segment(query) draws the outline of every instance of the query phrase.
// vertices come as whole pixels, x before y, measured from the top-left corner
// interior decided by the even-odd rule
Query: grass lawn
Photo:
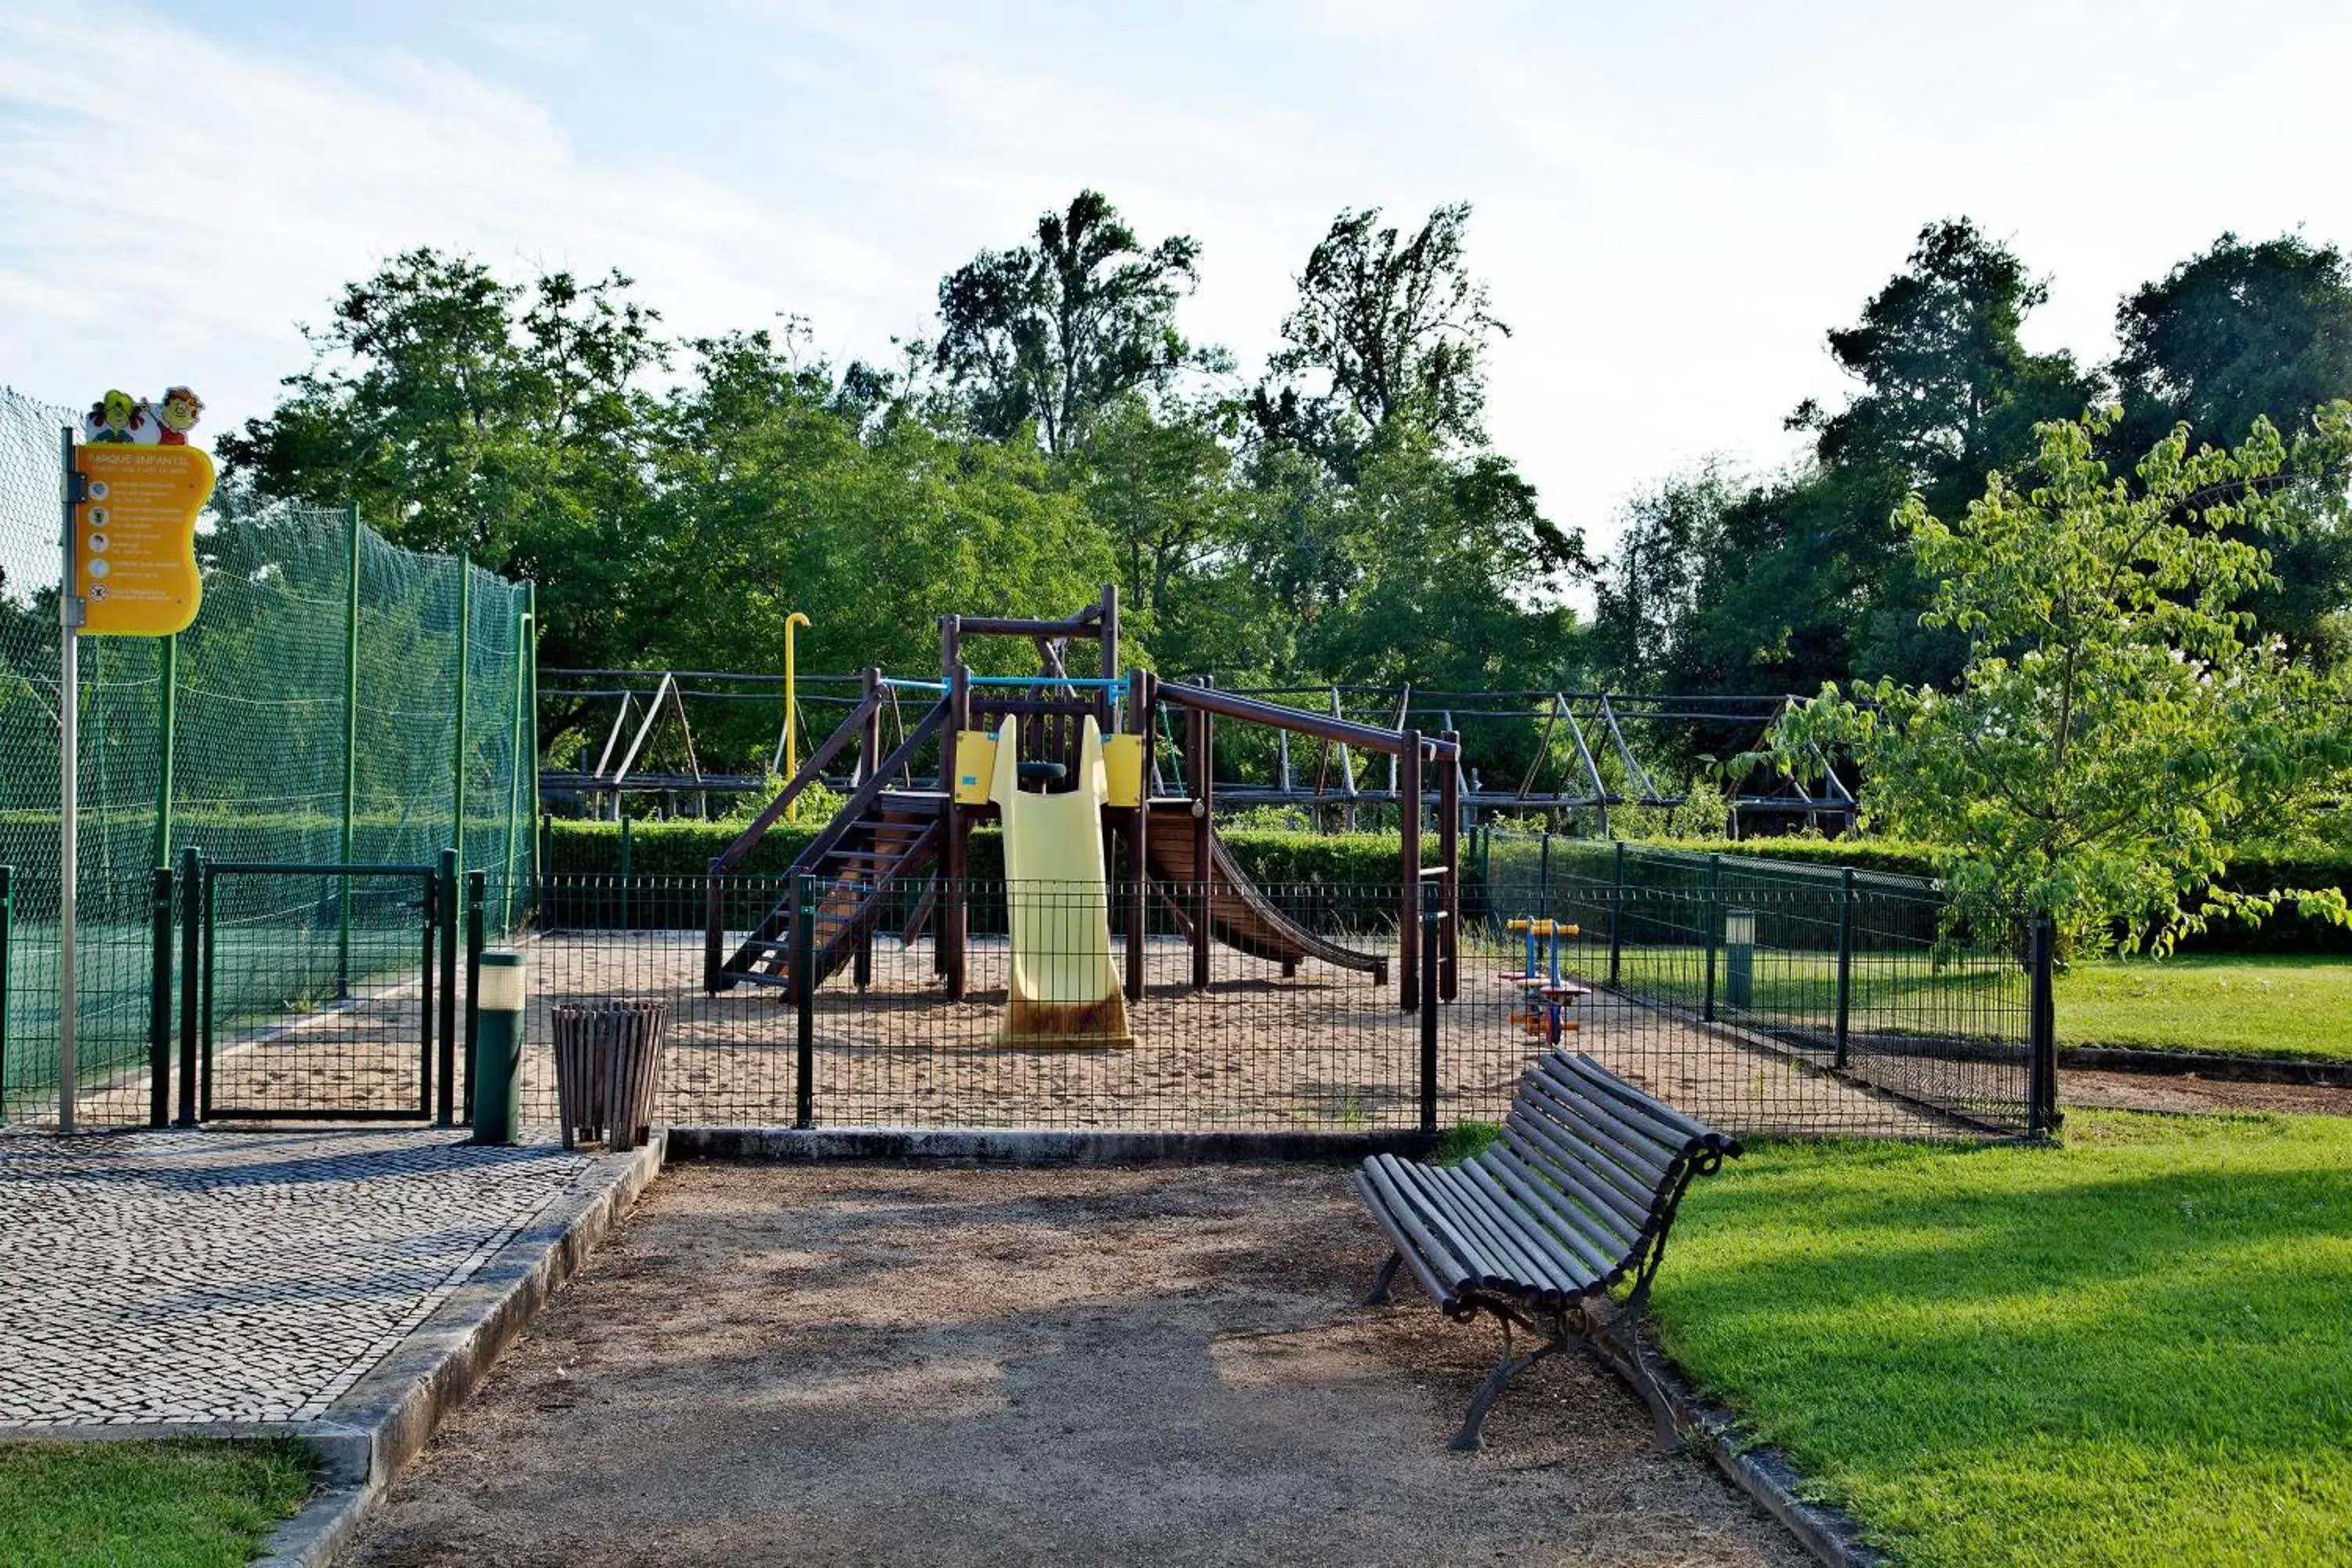
[[[299,1443],[173,1439],[159,1442],[0,1443],[0,1563],[42,1568],[205,1568],[246,1563],[275,1524],[299,1510],[310,1490],[311,1459]]]
[[[1767,1143],[1695,1188],[1654,1294],[1662,1341],[1682,1365],[1860,1521],[1874,1540],[1909,1565],[2350,1563],[2352,1552],[2352,1121],[2335,1118],[2158,1116],[2077,1111],[2060,1147],[1946,1148],[1856,1143]]]
[[[2352,959],[2318,956],[2245,955],[2105,962],[2078,965],[2057,978],[2056,1022],[2062,1045],[2096,1045],[2352,1060]]]

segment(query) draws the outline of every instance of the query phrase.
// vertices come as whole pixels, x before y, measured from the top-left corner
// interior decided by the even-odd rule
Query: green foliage
[[[1397,882],[1399,845],[1395,834],[1329,835],[1221,826],[1220,835],[1246,875],[1264,885],[1384,885]],[[635,874],[698,877],[741,833],[740,822],[681,819],[631,823],[631,869]],[[550,825],[553,841],[552,870],[560,874],[613,872],[619,868],[620,826],[610,822],[556,819]],[[771,828],[741,867],[749,873],[782,874],[826,820],[812,814],[798,824],[781,823]],[[969,862],[970,876],[982,881],[1003,877],[1000,837],[993,828],[974,831]],[[1424,859],[1434,863],[1435,835],[1423,835]]]
[[[2041,426],[2039,458],[2017,481],[1996,472],[1959,522],[1940,521],[1916,493],[1899,514],[1922,572],[1938,584],[1925,622],[1967,638],[1969,661],[1956,689],[1878,682],[1850,698],[1833,685],[1774,728],[1772,759],[1796,768],[1818,747],[1850,747],[1870,773],[1864,804],[1888,831],[1947,846],[1938,865],[1961,903],[1982,918],[2001,908],[2050,912],[2094,948],[2120,930],[2125,946],[2163,952],[2220,914],[2256,921],[2290,898],[2306,913],[2347,920],[2344,896],[2333,888],[2235,892],[2221,880],[2240,849],[2295,843],[2352,781],[2352,736],[2338,719],[2347,692],[2257,632],[2238,602],[2273,579],[2262,539],[2279,523],[2287,478],[2332,468],[2352,448],[2352,405],[2338,405],[2289,452],[2264,419],[2236,449],[2191,448],[2185,426],[2157,443],[2129,480],[2114,478],[2095,451],[2112,424],[2105,415]]]
[[[1469,204],[1437,206],[1419,231],[1407,238],[1395,226],[1381,226],[1379,208],[1341,212],[1310,253],[1298,282],[1298,302],[1281,325],[1284,345],[1269,360],[1270,380],[1253,396],[1253,413],[1270,439],[1312,451],[1342,472],[1352,471],[1355,458],[1404,416],[1442,440],[1484,446],[1485,353],[1489,338],[1510,330],[1492,313],[1486,289],[1467,269],[1465,249]]]
[[[2242,442],[2262,416],[2283,429],[2303,429],[2331,401],[2352,395],[2352,268],[2335,247],[2315,247],[2294,234],[2251,246],[2226,233],[2214,245],[2125,300],[2116,315],[2120,350],[2112,368],[2124,414],[2112,440],[2117,452],[2140,452],[2181,421],[2216,443]],[[2248,597],[2260,623],[2305,652],[2333,663],[2352,652],[2346,606],[2352,605],[2352,533],[2342,513],[2343,474],[2299,494],[2294,530],[2272,542],[2275,583]]]
[[[130,1563],[147,1568],[226,1568],[249,1562],[269,1530],[299,1509],[311,1489],[312,1460],[299,1441],[176,1438],[157,1442],[23,1442],[0,1445],[0,1561],[30,1568],[105,1568]]]
[[[1159,387],[1199,359],[1175,329],[1174,308],[1197,285],[1200,246],[1187,236],[1171,236],[1147,248],[1101,193],[1084,189],[1064,212],[1045,212],[1036,220],[1034,244],[1001,252],[984,251],[942,281],[938,299],[943,331],[932,353],[936,368],[946,373],[974,430],[995,440],[1010,439],[1033,421],[1048,452],[1064,453],[1083,440],[1097,412],[1139,389]]]
[[[1944,1148],[1891,1143],[1765,1143],[1692,1189],[1652,1300],[1662,1344],[1711,1396],[1728,1402],[1746,1438],[1784,1448],[1792,1464],[1911,1568],[2063,1564],[2321,1563],[2352,1559],[2352,1318],[2342,1308],[2352,1283],[2352,1122],[2331,1117],[2155,1117],[2074,1112],[2062,1147]]]
[[[369,279],[346,286],[327,328],[309,332],[315,363],[286,382],[289,393],[273,411],[219,438],[227,493],[361,508],[364,519],[401,544],[433,552],[464,552],[506,576],[536,580],[550,663],[616,663],[627,650],[615,637],[612,605],[625,598],[635,565],[632,530],[642,497],[641,432],[648,404],[636,381],[667,362],[654,311],[629,299],[630,279],[616,273],[585,283],[569,272],[546,273],[527,288],[499,282],[481,263],[422,247],[395,257]]]

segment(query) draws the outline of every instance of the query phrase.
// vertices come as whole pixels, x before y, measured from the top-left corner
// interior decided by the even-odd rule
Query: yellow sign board
[[[84,480],[82,500],[74,508],[76,594],[85,601],[84,634],[167,637],[191,625],[201,603],[201,584],[193,542],[197,517],[214,488],[214,468],[205,453],[190,446],[89,443],[75,447],[75,468]]]

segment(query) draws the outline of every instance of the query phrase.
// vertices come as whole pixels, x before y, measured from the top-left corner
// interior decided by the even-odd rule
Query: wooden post
[[[1459,881],[1460,776],[1459,732],[1449,728],[1439,739],[1454,746],[1454,754],[1439,763],[1439,860],[1444,868],[1439,964],[1442,985],[1441,1001],[1454,1002],[1458,993],[1456,968],[1460,911]]]
[[[861,739],[862,752],[860,773],[869,781],[884,754],[881,745],[881,672],[878,667],[866,667],[862,672],[862,694],[868,707]],[[860,932],[853,961],[853,984],[862,991],[870,985],[872,977],[872,931],[870,925]],[[878,854],[880,846],[877,837],[868,831],[865,847]],[[882,877],[877,864],[870,873],[878,883]]]
[[[1192,988],[1204,990],[1210,983],[1213,812],[1213,717],[1206,710],[1194,710],[1190,712],[1186,769],[1192,819]]]
[[[1396,796],[1400,817],[1402,898],[1400,907],[1399,1000],[1402,1010],[1416,1013],[1420,1005],[1420,970],[1413,944],[1422,921],[1421,858],[1421,816],[1422,810],[1421,738],[1418,730],[1406,730],[1396,760]]]
[[[1118,679],[1119,630],[1117,584],[1105,584],[1102,588],[1099,654],[1098,668],[1101,679],[1108,681]],[[1099,729],[1105,736],[1112,732],[1114,726],[1115,699],[1111,689],[1107,686],[1098,691],[1097,705]]]
[[[1150,769],[1142,770],[1138,805],[1129,829],[1129,874],[1125,992],[1130,1002],[1142,998],[1146,981],[1145,958],[1149,920],[1149,845],[1150,802]],[[1155,694],[1152,689],[1152,677],[1139,668],[1129,673],[1129,730],[1142,738],[1147,755],[1151,748]]]

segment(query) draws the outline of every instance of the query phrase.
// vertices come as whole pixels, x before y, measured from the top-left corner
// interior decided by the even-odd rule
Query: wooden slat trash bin
[[[663,1001],[623,1001],[557,1005],[551,1009],[563,1148],[603,1139],[613,1151],[633,1149],[646,1142],[652,1122],[668,1018],[668,1005]]]

